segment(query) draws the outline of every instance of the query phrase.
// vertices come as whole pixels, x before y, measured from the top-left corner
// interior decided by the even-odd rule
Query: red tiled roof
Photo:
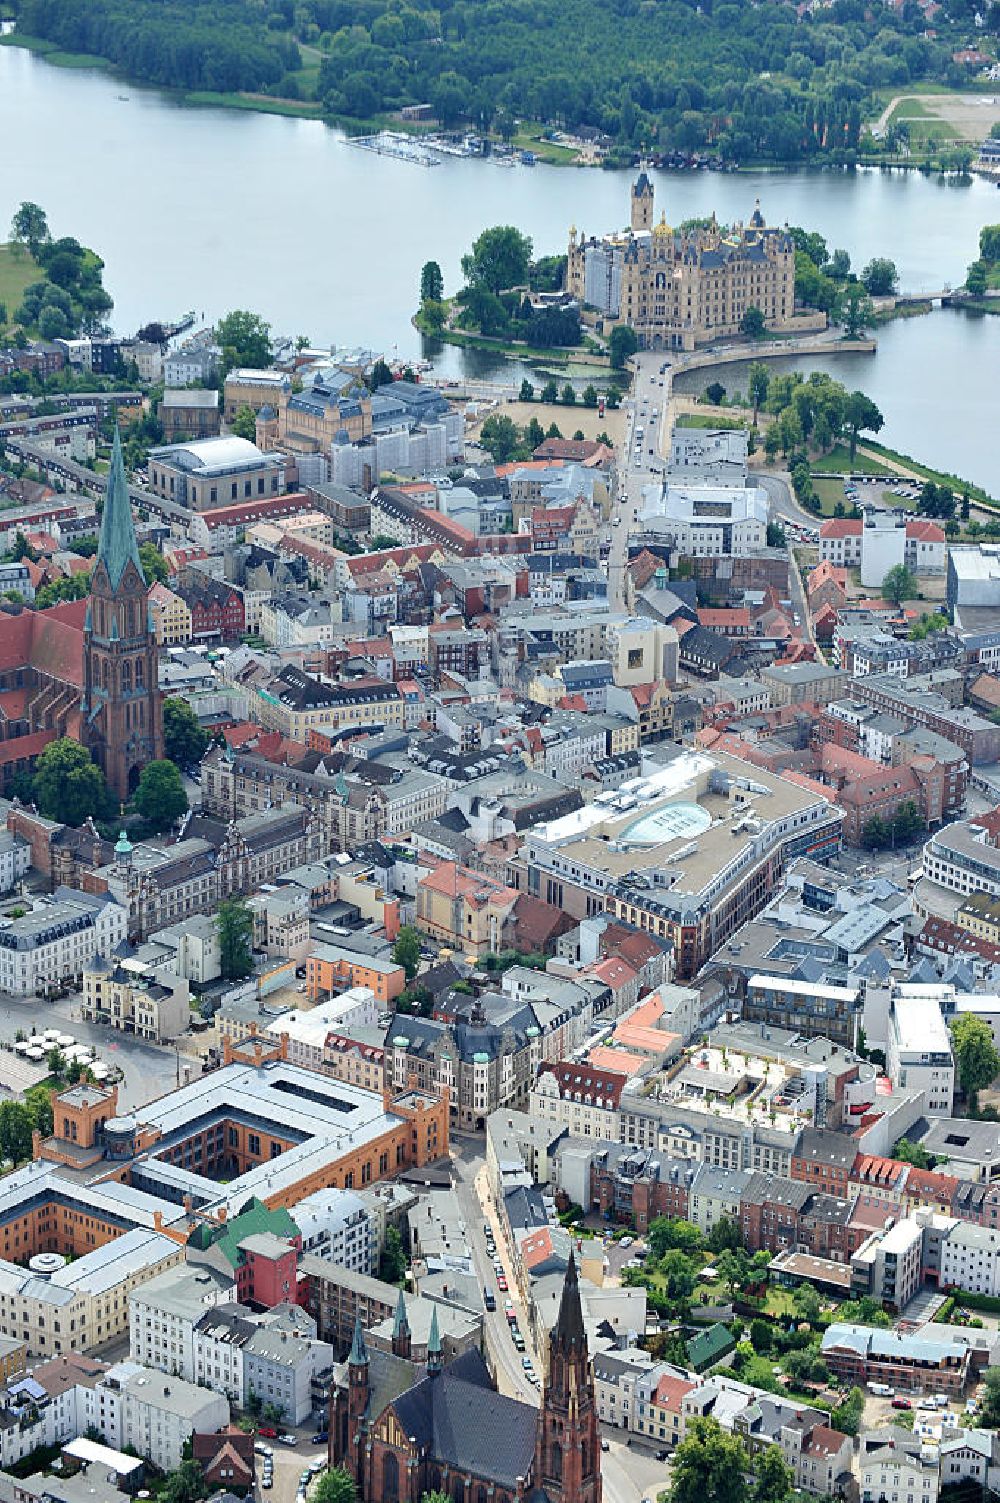
[[[658,1382],[653,1401],[659,1407],[667,1410],[672,1413],[680,1413],[681,1408],[684,1397],[697,1385],[693,1382],[665,1374]]]
[[[843,538],[861,535],[863,525],[861,519],[834,518],[826,521],[821,525],[820,532],[821,539],[828,539]]]
[[[560,1062],[553,1064],[544,1064],[539,1071],[539,1075],[550,1074],[555,1077],[561,1096],[576,1099],[581,1099],[588,1096],[592,1098],[591,1104],[598,1104],[594,1098],[601,1097],[604,1105],[617,1111],[627,1077],[616,1072],[604,1071],[589,1065]]]
[[[925,518],[916,518],[906,522],[906,536],[908,540],[912,539],[927,542],[945,543],[945,535],[943,529],[934,522]]]
[[[750,622],[750,613],[748,608],[703,608],[698,611],[698,620],[702,627],[724,631],[727,627],[731,628],[749,630]]]

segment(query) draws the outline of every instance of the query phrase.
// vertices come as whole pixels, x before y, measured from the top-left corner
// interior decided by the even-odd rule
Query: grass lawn
[[[515,133],[511,144],[518,151],[530,150],[541,160],[554,164],[563,165],[574,162],[578,154],[576,150],[542,138],[542,131],[522,130]]]
[[[885,464],[858,453],[852,465],[848,446],[838,444],[827,453],[816,459],[810,461],[810,470],[813,475],[831,474],[860,473],[883,474],[889,467]],[[862,438],[859,443],[864,442]]]
[[[750,422],[746,419],[742,419],[687,412],[678,415],[675,422],[675,426],[681,428],[693,428],[719,430],[735,430],[748,428]]]
[[[26,250],[8,243],[0,245],[0,301],[7,305],[9,318],[21,301],[25,290],[32,283],[44,279],[44,275]]]
[[[793,1316],[794,1312],[794,1297],[792,1291],[783,1288],[770,1286],[764,1304],[764,1310],[767,1315],[780,1318]]]

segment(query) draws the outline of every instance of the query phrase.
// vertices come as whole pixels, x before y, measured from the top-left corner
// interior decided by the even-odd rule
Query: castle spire
[[[400,1357],[409,1358],[411,1354],[411,1332],[408,1320],[403,1290],[400,1289],[394,1317],[391,1342],[393,1354]]]
[[[143,585],[145,581],[139,554],[123,461],[119,429],[116,424],[114,435],[110,468],[106,488],[97,559],[97,564],[104,563],[113,590],[117,590],[129,559],[133,560]]]

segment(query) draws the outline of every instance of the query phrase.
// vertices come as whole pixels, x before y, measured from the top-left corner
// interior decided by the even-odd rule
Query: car
[[[255,1453],[262,1456],[268,1457],[273,1455],[273,1449],[265,1443],[260,1441],[256,1441],[253,1448]]]
[[[299,1482],[300,1486],[308,1486],[308,1484],[311,1479],[312,1474],[311,1469],[307,1468],[300,1473]]]
[[[309,1465],[309,1473],[314,1476],[327,1469],[327,1459],[322,1456],[313,1459]]]
[[[934,1400],[931,1398],[924,1398],[919,1401],[917,1406],[918,1410],[933,1410],[936,1406]]]
[[[262,1476],[261,1481],[261,1488],[268,1491],[273,1485],[273,1476],[268,1473]]]
[[[968,1399],[965,1404],[965,1413],[968,1415],[974,1415],[977,1411],[977,1405],[975,1399]]]
[[[610,1442],[605,1438],[601,1438],[601,1448],[602,1452],[610,1452]]]
[[[669,1453],[667,1449],[661,1449],[655,1453],[655,1459],[659,1462],[663,1462],[667,1460]]]
[[[311,1438],[311,1443],[316,1444],[326,1444],[328,1440],[328,1431],[324,1430],[321,1430],[314,1433]]]
[[[632,1246],[635,1240],[631,1235],[626,1235],[620,1239],[620,1246],[625,1249],[626,1249]]]
[[[497,1280],[498,1289],[502,1292],[507,1292],[509,1287],[508,1282],[505,1276],[501,1275]]]
[[[490,1292],[484,1292],[484,1301],[485,1309],[489,1312],[495,1311],[497,1307],[496,1302],[496,1297]]]
[[[947,1395],[940,1393],[936,1393],[932,1395],[933,1403],[940,1408],[946,1408],[949,1401]]]
[[[276,1428],[268,1425],[260,1425],[258,1428],[259,1435],[271,1439],[277,1438],[278,1432]]]
[[[287,1446],[296,1446],[298,1437],[290,1432],[282,1432],[277,1437],[280,1443]]]
[[[891,1401],[891,1408],[898,1410],[904,1410],[909,1411],[912,1407],[911,1403],[907,1398],[897,1397]]]
[[[526,1373],[533,1370],[533,1363],[531,1358],[525,1355],[522,1359],[522,1367]]]
[[[881,1397],[892,1398],[895,1392],[893,1388],[885,1384],[876,1382],[869,1382],[867,1386],[869,1390],[873,1395]]]
[[[519,1331],[514,1333],[513,1338],[513,1342],[516,1349],[520,1352],[525,1352],[525,1342]]]

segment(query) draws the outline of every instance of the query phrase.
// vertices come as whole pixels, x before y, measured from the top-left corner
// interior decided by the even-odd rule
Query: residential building
[[[40,985],[61,983],[66,977],[78,980],[96,955],[110,955],[126,937],[128,913],[115,899],[106,895],[99,896],[60,886],[51,897],[41,899],[21,917],[0,921],[0,990],[18,996],[33,995]]]
[[[187,981],[165,968],[156,969],[135,961],[106,961],[100,954],[87,962],[83,970],[83,987],[81,1014],[85,1021],[103,1023],[118,1031],[159,1043],[172,1039],[187,1031],[190,1025],[190,989]]]
[[[161,647],[187,644],[192,639],[192,620],[190,607],[182,596],[158,581],[151,586],[148,599],[156,643]]]
[[[883,1499],[896,1499],[900,1503],[936,1503],[940,1486],[940,1471],[937,1453],[926,1445],[922,1437],[891,1426],[861,1435],[857,1471],[860,1503],[882,1503]]]
[[[926,1116],[947,1118],[952,1115],[955,1080],[955,1066],[950,1033],[941,1015],[941,1009],[933,988],[904,983],[894,987],[889,1010],[886,1061],[887,1074],[895,1087],[924,1093],[924,1111]]]

